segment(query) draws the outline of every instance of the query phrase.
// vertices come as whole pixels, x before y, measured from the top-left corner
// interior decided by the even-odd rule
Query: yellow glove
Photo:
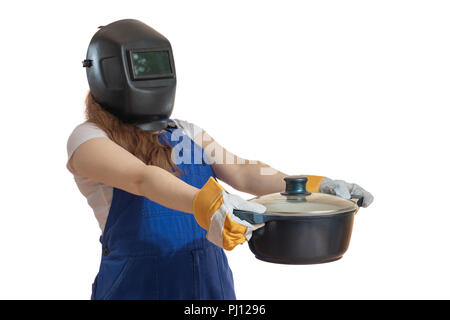
[[[364,189],[358,185],[353,183],[349,183],[343,180],[333,180],[327,177],[319,176],[305,175],[308,179],[307,183],[306,188],[309,192],[319,192],[323,193],[332,194],[340,197],[346,199],[350,199],[356,196],[363,198],[362,207],[367,207],[373,202],[374,198],[372,194]]]
[[[362,203],[362,207],[367,207],[373,202],[374,198],[372,194],[357,184],[353,183],[349,183],[343,180],[335,180],[325,177],[320,185],[320,192],[325,193],[332,194],[340,197],[346,199],[350,199],[354,197],[362,197],[363,199]]]
[[[323,176],[307,175],[301,175],[307,177],[308,179],[306,186],[307,191],[311,192],[316,193],[320,192],[320,186],[324,178]]]
[[[266,208],[260,204],[249,202],[236,195],[227,193],[222,186],[217,183],[214,178],[210,177],[208,181],[196,195],[194,199],[193,209],[195,218],[198,224],[207,231],[207,239],[216,245],[227,250],[232,250],[236,245],[241,244],[250,239],[253,231],[263,226],[264,224],[253,225],[246,221],[240,219],[233,214],[233,209],[237,209],[259,213],[265,212]]]

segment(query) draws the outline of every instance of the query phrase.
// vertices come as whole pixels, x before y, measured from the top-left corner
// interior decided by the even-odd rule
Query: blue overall
[[[224,251],[206,239],[206,231],[198,225],[193,215],[164,207],[144,197],[135,195],[119,189],[114,188],[111,206],[103,234],[100,238],[102,246],[102,257],[99,271],[92,286],[92,299],[235,299],[233,277]],[[178,166],[182,171],[180,178],[190,185],[201,188],[214,173],[209,165],[203,162],[199,164],[180,164]],[[191,147],[191,163],[194,161],[194,151],[202,154],[203,150],[188,137],[183,135],[183,139],[189,139]],[[168,128],[160,136],[160,141],[164,140],[174,146],[178,141],[171,141],[172,129]]]

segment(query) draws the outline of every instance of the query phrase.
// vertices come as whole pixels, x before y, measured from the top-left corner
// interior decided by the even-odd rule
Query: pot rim
[[[253,224],[259,224],[268,222],[273,221],[308,221],[324,219],[329,219],[335,218],[339,216],[345,216],[351,214],[355,215],[358,209],[350,210],[328,214],[319,215],[302,215],[284,214],[260,213],[242,210],[234,209],[233,214],[239,218]]]

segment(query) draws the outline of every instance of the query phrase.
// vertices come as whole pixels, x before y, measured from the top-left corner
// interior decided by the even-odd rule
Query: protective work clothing
[[[99,272],[93,284],[92,299],[235,299],[233,278],[224,250],[206,239],[206,232],[197,222],[194,215],[166,208],[144,197],[135,195],[115,188],[111,205],[104,232],[100,239],[103,253]],[[180,139],[190,139],[191,164],[182,163],[178,165],[182,172],[180,179],[198,188],[202,188],[209,180],[214,178],[214,174],[210,166],[204,162],[197,164],[193,162],[194,154],[203,154],[203,149],[185,135],[176,135]],[[179,141],[171,141],[173,129],[167,128],[160,136],[161,142],[175,145]],[[179,156],[185,158],[182,153],[187,151],[181,150]]]
[[[364,189],[358,185],[353,183],[349,183],[343,180],[333,180],[329,178],[322,176],[309,175],[305,175],[308,179],[306,187],[309,192],[317,192],[335,195],[345,199],[350,199],[353,197],[363,197],[362,207],[367,207],[373,202],[374,198],[372,194]]]
[[[320,192],[320,186],[324,178],[323,176],[309,175],[302,175],[300,176],[304,176],[308,178],[306,186],[307,191],[316,193]]]
[[[253,225],[246,221],[240,219],[233,214],[233,209],[239,209],[259,213],[263,213],[266,209],[264,206],[257,203],[248,202],[236,195],[229,194],[211,177],[197,194],[194,200],[194,212],[195,218],[200,226],[207,230],[207,239],[217,245],[227,250],[231,250],[237,245],[249,240],[253,231],[265,225],[263,224],[257,224]]]
[[[362,207],[367,207],[373,202],[374,198],[372,194],[356,184],[347,182],[342,180],[333,180],[323,176],[322,182],[321,180],[319,191],[323,193],[333,194],[345,199],[349,199],[353,197],[363,197]]]
[[[123,121],[137,126],[144,130],[159,130],[165,128],[173,109],[176,89],[176,75],[173,55],[170,43],[165,37],[152,28],[137,20],[127,19],[114,22],[103,27],[92,37],[83,65],[86,69],[90,90],[95,100],[108,111]]]

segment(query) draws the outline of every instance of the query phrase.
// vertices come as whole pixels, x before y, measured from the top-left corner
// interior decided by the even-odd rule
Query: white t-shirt
[[[75,174],[68,161],[67,164],[67,168],[74,176],[75,181],[80,191],[86,198],[88,203],[93,210],[96,218],[100,227],[103,232],[111,205],[113,194],[113,187],[109,186]],[[105,132],[94,124],[89,122],[84,122],[75,128],[68,139],[67,146],[68,159],[70,160],[74,152],[80,145],[89,140],[95,138],[109,138]],[[181,120],[175,119],[173,120],[177,125],[177,127],[182,129],[184,133],[192,139],[202,130],[194,124]]]

